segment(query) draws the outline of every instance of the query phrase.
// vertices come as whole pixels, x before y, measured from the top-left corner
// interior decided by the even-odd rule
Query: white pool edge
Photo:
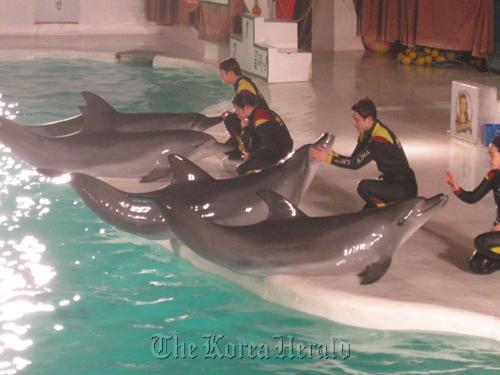
[[[305,313],[343,324],[362,328],[384,330],[423,331],[432,333],[453,334],[486,338],[500,342],[500,319],[494,316],[438,305],[424,303],[394,300],[383,298],[364,296],[344,292],[337,289],[320,287],[308,281],[307,277],[280,275],[262,278],[254,277],[236,273],[205,260],[183,245],[177,254],[201,270],[217,275],[237,284],[264,299],[270,302]],[[171,252],[172,247],[169,241],[157,241],[165,248]]]
[[[18,49],[12,48],[7,49],[0,49],[0,61],[24,60],[47,59],[88,59],[102,62],[115,63],[119,62],[116,55],[117,53],[126,54],[128,51],[116,52],[90,51],[61,49],[33,48],[28,49],[22,48]],[[166,56],[160,53],[152,55],[152,68],[189,68],[198,69],[210,73],[218,74],[217,67],[212,64],[203,61],[199,61],[185,58]]]

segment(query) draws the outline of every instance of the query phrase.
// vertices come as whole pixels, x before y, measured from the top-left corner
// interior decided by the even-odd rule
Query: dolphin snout
[[[205,130],[209,128],[218,124],[223,121],[222,117],[218,116],[214,117],[208,117],[203,115],[199,115],[194,121],[192,127],[192,129],[197,130]]]
[[[333,144],[335,140],[335,136],[334,135],[327,132],[324,132],[313,144],[313,146],[321,147],[325,149],[326,149],[330,148]]]
[[[206,124],[210,126],[218,124],[222,122],[223,120],[223,118],[219,116],[215,116],[217,117],[205,117],[202,121]]]
[[[431,210],[437,207],[442,207],[446,204],[448,200],[448,196],[446,194],[440,193],[441,194],[436,194],[436,195],[425,200],[424,204],[420,211],[423,213]]]

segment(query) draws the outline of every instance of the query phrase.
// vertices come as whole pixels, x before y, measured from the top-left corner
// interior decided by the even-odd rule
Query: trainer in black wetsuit
[[[500,269],[500,170],[500,137],[496,137],[490,146],[488,152],[488,157],[490,165],[493,169],[488,172],[480,184],[472,191],[466,191],[459,187],[455,177],[452,173],[448,171],[445,176],[445,180],[458,198],[467,203],[475,203],[482,199],[489,191],[493,191],[495,202],[497,206],[497,211],[496,218],[491,231],[478,235],[474,241],[475,251],[469,261],[469,267],[472,272],[480,274],[488,274]]]
[[[359,169],[371,161],[375,161],[378,169],[382,174],[377,180],[367,179],[360,181],[357,188],[358,193],[366,203],[363,209],[383,206],[391,202],[397,202],[416,197],[418,189],[414,172],[410,167],[406,156],[399,140],[393,132],[378,120],[375,104],[369,99],[362,99],[352,106],[354,125],[359,133],[357,145],[350,156],[344,156],[336,153],[332,150],[310,149],[311,156],[317,159],[325,161],[342,168]]]
[[[220,70],[220,76],[224,83],[233,85],[235,95],[241,92],[246,91],[257,96],[258,106],[268,109],[268,105],[264,97],[252,80],[248,77],[242,75],[240,67],[237,61],[233,58],[229,58],[222,61],[219,66]],[[238,147],[239,139],[242,129],[240,120],[236,114],[225,111],[222,115],[227,130],[231,137],[225,143],[235,144],[235,150],[225,153],[232,159],[241,159],[242,155]]]
[[[292,151],[293,145],[293,141],[286,126],[280,117],[276,113],[269,109],[258,105],[257,96],[245,91],[236,95],[233,102],[236,112],[244,124],[240,138],[240,150],[244,156],[245,162],[241,163],[237,168],[237,173],[240,175],[264,169],[274,165]]]

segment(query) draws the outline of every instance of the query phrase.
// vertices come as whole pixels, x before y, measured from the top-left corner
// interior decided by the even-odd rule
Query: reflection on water
[[[37,297],[50,291],[49,284],[56,273],[52,266],[44,264],[43,257],[46,248],[38,239],[32,236],[24,236],[20,241],[14,240],[0,240],[0,353],[4,361],[0,362],[0,373],[14,373],[30,364],[29,360],[22,358],[21,352],[33,345],[33,341],[29,336],[31,315],[38,313],[54,311],[54,307],[50,304],[39,301]],[[18,212],[22,216],[27,215],[31,209],[28,205],[25,210],[18,208]],[[9,226],[8,219],[1,224]]]
[[[10,120],[14,120],[19,113],[19,110],[17,109],[18,105],[18,103],[9,103],[2,100],[2,95],[0,92],[0,116],[4,117]]]
[[[50,210],[50,200],[38,194],[34,195],[29,190],[38,185],[44,180],[33,170],[12,157],[9,147],[0,145],[0,298],[0,374],[14,374],[31,364],[31,361],[23,356],[23,351],[35,344],[29,334],[32,327],[30,323],[36,314],[54,311],[54,306],[41,300],[40,296],[50,292],[50,282],[56,274],[55,269],[44,262],[43,257],[46,247],[39,239],[26,233],[17,233],[24,219],[44,217]],[[19,113],[18,104],[6,102],[0,93],[0,115],[13,121]]]

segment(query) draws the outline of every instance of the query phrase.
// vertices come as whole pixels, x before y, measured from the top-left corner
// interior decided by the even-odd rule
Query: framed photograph
[[[452,81],[451,107],[450,126],[450,135],[459,139],[473,143],[481,143],[484,131],[484,124],[491,122],[495,115],[497,103],[497,88],[468,81]]]

